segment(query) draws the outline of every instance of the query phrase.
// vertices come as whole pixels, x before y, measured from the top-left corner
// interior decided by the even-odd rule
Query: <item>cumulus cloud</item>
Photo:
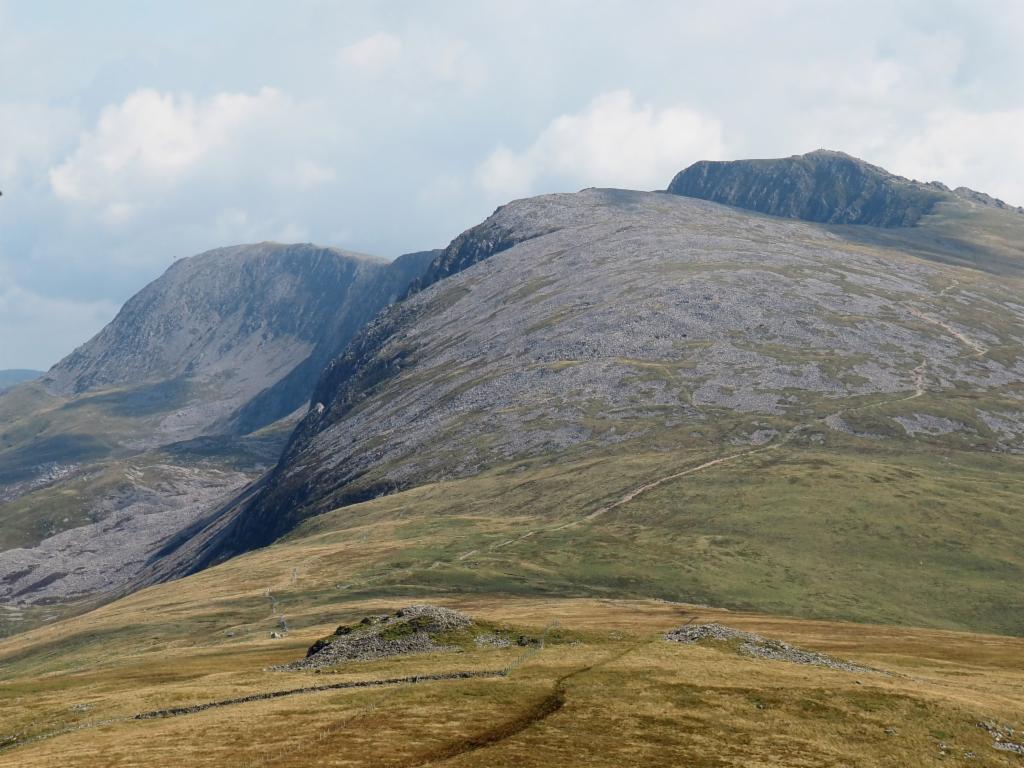
[[[278,90],[265,88],[255,94],[222,93],[205,102],[197,102],[190,94],[172,95],[145,89],[131,94],[122,103],[104,108],[94,129],[82,135],[76,148],[69,157],[50,171],[50,182],[57,197],[67,201],[103,206],[107,217],[117,221],[129,215],[138,207],[125,199],[125,195],[137,195],[142,187],[154,185],[164,187],[175,185],[216,152],[224,150],[247,126],[275,116],[287,108],[286,100]]]
[[[587,186],[612,186],[642,189],[664,188],[676,172],[695,160],[720,158],[726,153],[721,124],[714,117],[682,106],[657,108],[649,104],[637,104],[630,91],[620,90],[598,95],[582,112],[561,115],[546,126],[529,146],[517,151],[502,145],[495,149],[476,169],[476,178],[481,186],[496,196],[514,196],[543,191],[559,191]]]
[[[40,167],[44,168],[56,152],[69,141],[73,139],[78,126],[77,114],[71,109],[51,107],[43,104],[21,102],[17,103],[0,103],[0,176],[6,184],[21,182],[31,182],[38,174]]]
[[[61,21],[39,3],[0,2],[0,71],[19,73],[0,82],[0,287],[10,294],[8,276],[31,295],[73,302],[119,304],[179,257],[238,241],[302,239],[385,255],[443,245],[511,197],[599,184],[662,189],[676,171],[698,158],[781,157],[823,146],[847,151],[906,175],[974,187],[1024,205],[1020,112],[1024,109],[1024,5],[1019,0],[783,1],[758,11],[748,0],[649,0],[642,14],[630,3],[559,3],[544,0],[485,5],[469,0],[401,5],[294,0],[286,15],[255,5],[245,13],[208,13],[208,3],[184,0],[157,16],[144,4],[123,3],[115,26],[84,13]],[[51,334],[73,348],[93,327],[71,313],[67,335],[43,324],[29,346],[45,347]],[[0,357],[16,347],[30,328],[0,322]],[[204,38],[218,45],[196,45],[195,18],[204,18]],[[622,44],[624,28],[644,45]]]
[[[1024,168],[1024,109],[976,112],[948,109],[930,113],[922,130],[904,141],[891,143],[889,147],[899,147],[886,153],[894,171],[925,180],[939,179],[951,185],[973,186],[1015,205],[1024,205],[1024,179],[1019,171]]]
[[[401,39],[394,35],[386,32],[378,32],[343,48],[340,52],[339,57],[341,63],[346,66],[353,67],[360,70],[373,72],[384,70],[395,65],[401,60],[403,47]]]

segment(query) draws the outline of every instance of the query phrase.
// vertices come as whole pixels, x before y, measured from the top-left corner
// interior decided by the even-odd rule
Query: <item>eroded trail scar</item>
[[[665,483],[747,456],[777,447],[777,444],[766,446],[718,458],[655,480],[634,489],[612,504],[601,508],[586,516],[585,520],[592,520],[610,511],[630,502],[640,495]]]
[[[397,764],[391,768],[419,768],[444,762],[468,753],[492,747],[521,733],[527,729],[545,720],[562,709],[566,702],[566,684],[571,679],[618,660],[635,650],[637,646],[631,646],[626,649],[615,653],[595,663],[581,667],[557,678],[551,692],[544,697],[535,705],[517,717],[483,732],[458,740],[412,762]]]
[[[966,346],[974,350],[974,353],[970,357],[980,358],[989,352],[989,347],[964,333],[948,322],[911,307],[910,312],[916,317],[942,329],[951,335]]]

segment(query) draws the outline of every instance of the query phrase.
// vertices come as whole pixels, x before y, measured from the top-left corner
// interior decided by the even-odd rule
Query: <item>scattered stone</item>
[[[477,647],[507,648],[511,645],[511,641],[508,636],[497,633],[487,633],[479,636],[475,638],[474,642]]]
[[[1024,734],[1018,735],[1014,728],[1005,724],[1001,725],[993,720],[977,722],[978,727],[986,731],[994,739],[994,749],[1024,756]]]
[[[667,640],[686,644],[694,644],[704,642],[738,642],[737,650],[744,655],[757,658],[823,667],[846,672],[877,672],[881,671],[863,665],[841,660],[819,653],[798,648],[782,641],[764,638],[755,634],[739,630],[715,623],[687,625],[671,631],[665,635]]]

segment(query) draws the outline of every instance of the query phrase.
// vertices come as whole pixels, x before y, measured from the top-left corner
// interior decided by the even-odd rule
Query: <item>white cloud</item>
[[[675,173],[695,160],[721,158],[726,150],[719,122],[707,114],[679,106],[658,109],[649,104],[638,105],[628,90],[605,93],[595,98],[582,112],[560,116],[553,120],[528,147],[518,152],[501,145],[475,170],[478,183],[494,195],[508,197],[543,191],[558,191],[585,186],[611,186],[644,189],[665,188]]]
[[[0,179],[8,185],[16,181],[31,181],[51,160],[63,145],[74,138],[78,123],[77,116],[73,110],[49,107],[44,105],[31,103],[1,103],[0,108]]]
[[[122,103],[104,108],[94,130],[82,135],[74,152],[65,160],[51,170],[49,176],[52,188],[57,197],[67,201],[92,204],[102,207],[107,218],[120,221],[134,206],[122,198],[126,194],[137,193],[140,185],[170,186],[191,172],[212,154],[225,148],[247,126],[281,112],[287,108],[287,101],[279,91],[265,87],[254,95],[239,93],[222,93],[205,102],[197,103],[189,93],[177,96],[146,89],[130,94]]]
[[[401,40],[395,35],[384,32],[379,32],[360,40],[342,49],[339,55],[342,64],[364,71],[382,71],[395,65],[401,60],[403,47]]]
[[[980,112],[972,112],[949,109],[930,113],[921,132],[902,142],[892,142],[889,146],[898,148],[887,153],[886,161],[894,172],[924,180],[940,180],[952,186],[969,186],[1001,198],[1014,205],[1024,205],[1024,178],[1021,173],[1024,168],[1024,109]]]
[[[294,183],[301,188],[310,188],[333,182],[336,178],[336,174],[333,168],[307,160],[303,160],[296,163],[294,167],[293,178]]]

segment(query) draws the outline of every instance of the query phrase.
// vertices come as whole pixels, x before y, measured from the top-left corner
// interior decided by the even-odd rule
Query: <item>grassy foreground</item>
[[[0,713],[4,736],[25,739],[0,752],[1,766],[138,766],[171,763],[181,766],[416,766],[681,765],[704,766],[840,766],[1019,765],[1019,757],[998,751],[977,721],[992,718],[1018,725],[1024,706],[1024,641],[1008,638],[776,618],[658,602],[476,596],[442,601],[480,617],[538,634],[557,620],[560,640],[531,655],[507,677],[436,681],[314,693],[233,705],[165,719],[133,720],[133,714],[300,686],[500,668],[522,654],[521,649],[490,649],[354,663],[333,674],[269,673],[267,666],[301,657],[307,644],[333,626],[330,622],[309,626],[274,641],[264,632],[245,632],[231,639],[213,632],[203,641],[182,638],[180,621],[225,619],[213,601],[204,613],[187,586],[174,596],[159,588],[131,599],[131,603],[8,641]],[[869,664],[892,674],[855,674],[742,657],[727,647],[684,646],[663,641],[660,634],[694,614]],[[353,617],[409,601],[379,600],[340,605],[331,617]]]
[[[996,750],[979,720],[1024,726],[1024,638],[952,631],[959,627],[1022,634],[1021,560],[1020,477],[1015,457],[950,452],[882,453],[850,440],[850,445],[791,444],[752,450],[714,456],[657,451],[553,465],[518,465],[465,480],[426,486],[313,518],[286,540],[181,581],[147,589],[93,611],[0,642],[0,766],[301,766],[798,765],[802,766],[1021,765],[1021,757]],[[309,645],[341,623],[415,602],[443,604],[535,637],[557,621],[558,631],[541,651],[489,648],[353,663],[324,674],[272,672],[267,667],[301,658]],[[684,646],[663,641],[663,632],[697,616],[868,665],[891,674],[856,674],[740,656],[729,646]],[[139,713],[334,683],[508,669],[512,674],[336,689],[229,705],[174,717],[136,720]],[[896,622],[931,625],[932,629],[896,628]]]

